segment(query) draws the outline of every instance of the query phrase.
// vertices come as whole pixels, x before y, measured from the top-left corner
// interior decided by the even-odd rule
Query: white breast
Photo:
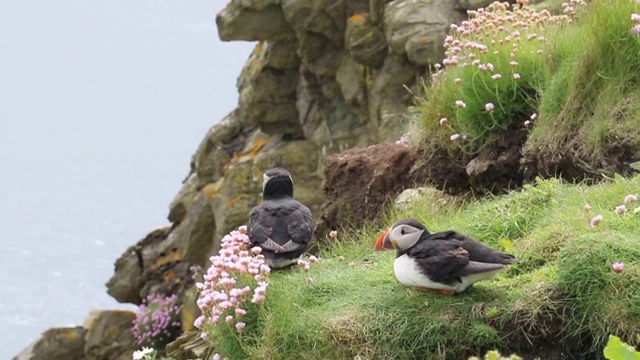
[[[502,269],[461,277],[462,282],[457,282],[452,285],[448,285],[432,281],[425,275],[420,272],[419,267],[416,261],[406,255],[403,255],[395,259],[394,266],[394,273],[399,282],[407,286],[418,287],[423,287],[431,289],[437,289],[452,290],[456,292],[460,292],[476,282],[487,279],[490,280],[494,279]]]

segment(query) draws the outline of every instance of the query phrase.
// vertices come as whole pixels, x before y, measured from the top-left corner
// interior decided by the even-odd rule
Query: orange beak
[[[390,230],[387,230],[378,238],[374,246],[374,250],[377,251],[385,251],[390,249],[385,248],[383,245],[385,237],[388,235],[389,231]]]

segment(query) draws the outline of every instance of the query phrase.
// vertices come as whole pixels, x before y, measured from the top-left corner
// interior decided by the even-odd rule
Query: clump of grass
[[[438,194],[428,191],[401,212],[393,212],[387,221],[389,225],[400,217],[414,217],[422,220],[432,232],[455,229],[502,250],[507,250],[522,261],[492,282],[480,282],[464,293],[449,297],[419,291],[399,284],[393,274],[393,252],[373,252],[373,244],[382,229],[369,227],[345,235],[339,234],[333,245],[324,249],[322,259],[306,272],[302,267],[270,274],[269,292],[264,302],[247,321],[247,327],[256,330],[239,338],[232,332],[211,334],[211,341],[216,344],[240,343],[241,349],[225,345],[219,348],[223,357],[264,359],[287,358],[435,359],[462,358],[496,349],[502,352],[535,355],[540,346],[553,346],[582,358],[601,352],[609,335],[613,334],[634,345],[640,345],[635,334],[640,333],[640,245],[637,239],[640,215],[632,210],[639,203],[632,201],[640,184],[640,177],[628,179],[617,177],[595,186],[570,185],[559,180],[538,180],[537,184],[506,195],[462,202],[452,202],[450,207],[432,206]],[[625,202],[629,210],[620,215],[614,209]],[[600,214],[604,218],[595,226],[590,226],[590,219]],[[622,271],[612,266],[615,262],[624,263]]]
[[[619,232],[606,230],[598,233],[589,233],[576,237],[560,251],[558,265],[558,290],[565,296],[557,302],[577,316],[567,316],[567,328],[565,336],[594,338],[591,342],[598,345],[604,343],[610,332],[631,339],[638,331],[640,312],[640,298],[637,285],[640,281],[640,249],[637,239]],[[616,263],[624,263],[624,269],[619,274],[611,266]],[[636,327],[627,327],[631,323]]]
[[[512,4],[495,2],[486,8],[468,12],[470,19],[451,27],[451,34],[445,40],[446,58],[443,62],[444,68],[433,75],[431,87],[426,90],[427,96],[419,104],[421,111],[420,121],[427,147],[443,147],[450,150],[476,152],[496,135],[508,129],[526,129],[535,118],[540,93],[548,74],[544,49],[548,34],[556,31],[570,20],[569,15],[553,15],[546,9],[537,11],[525,4]]]
[[[540,98],[539,117],[524,150],[542,157],[549,156],[568,156],[586,170],[599,175],[602,168],[608,172],[618,170],[607,163],[617,161],[614,157],[631,156],[640,146],[640,41],[632,30],[635,24],[630,15],[638,12],[640,5],[635,1],[594,0],[571,26],[550,36],[549,46],[547,50],[549,74]]]

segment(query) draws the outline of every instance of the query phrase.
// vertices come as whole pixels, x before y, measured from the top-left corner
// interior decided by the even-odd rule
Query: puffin
[[[507,265],[520,263],[514,256],[493,249],[469,237],[452,230],[434,233],[430,233],[422,223],[414,218],[400,220],[396,222],[378,238],[374,246],[375,251],[397,250],[397,254],[394,264],[394,273],[399,282],[405,285],[450,296],[463,291],[477,282],[483,280],[493,280],[501,271],[505,270]]]
[[[284,168],[273,168],[265,171],[263,175],[262,192],[263,202],[250,210],[247,225],[247,235],[252,245],[261,247],[266,263],[273,269],[280,269],[295,264],[311,245],[314,230],[314,226],[310,209],[293,198],[293,180],[291,174]]]

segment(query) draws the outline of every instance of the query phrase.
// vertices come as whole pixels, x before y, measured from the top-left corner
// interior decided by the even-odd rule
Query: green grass
[[[636,150],[640,147],[640,41],[631,34],[633,23],[630,19],[631,14],[640,10],[640,6],[634,1],[596,0],[590,6],[589,11],[584,12],[574,24],[550,38],[548,51],[550,55],[549,68],[551,75],[544,86],[539,107],[540,116],[524,151],[546,154],[568,154],[596,172],[598,168],[607,168],[603,164],[612,151],[620,151],[628,148]]]
[[[446,66],[425,89],[426,97],[419,100],[417,106],[421,112],[417,120],[421,133],[421,145],[427,149],[444,148],[451,153],[467,152],[474,153],[507,129],[524,129],[524,122],[536,113],[540,94],[548,76],[545,54],[539,52],[544,49],[547,35],[559,31],[561,24],[559,18],[551,15],[545,10],[536,11],[528,7],[511,9],[493,9],[488,12],[501,19],[514,18],[499,24],[495,21],[485,20],[484,25],[466,36],[452,32],[453,41],[460,41],[461,53],[455,54],[453,42],[448,48],[448,58],[443,62]],[[484,52],[473,48],[469,49],[465,44],[478,43],[487,46],[488,51]],[[456,133],[465,139],[451,142],[450,137]],[[505,26],[505,31],[494,31],[491,27]],[[480,66],[494,66],[492,71],[480,69]],[[462,108],[455,105],[458,100],[463,101],[466,106]],[[457,58],[457,65],[446,65],[453,58]],[[488,103],[495,105],[492,111],[485,109]],[[438,120],[443,118],[448,120],[443,127]],[[479,61],[479,66],[472,65],[474,61]],[[526,23],[526,27],[517,24]],[[500,79],[494,79],[498,74]]]
[[[515,10],[493,9],[495,16],[503,20],[513,16],[531,24],[526,30],[511,22],[505,21],[506,32],[495,32],[486,24],[466,37],[453,33],[454,38],[463,42],[474,41],[487,45],[489,50],[485,54],[465,48],[458,55],[458,65],[445,67],[432,83],[425,86],[425,97],[418,100],[414,127],[420,131],[414,142],[428,154],[444,149],[452,161],[458,161],[465,154],[474,155],[489,143],[504,135],[511,136],[516,132],[526,131],[529,135],[523,145],[523,152],[526,158],[548,159],[567,158],[583,171],[594,176],[624,171],[625,162],[637,160],[640,153],[640,38],[633,36],[631,14],[640,12],[640,4],[630,0],[591,0],[587,6],[578,6],[570,22],[563,16],[549,17],[543,21],[535,21],[545,12],[543,3]],[[471,55],[485,64],[494,64],[493,72],[462,64],[471,62]],[[511,50],[515,40],[499,43],[515,30],[519,30],[521,39],[513,56]],[[485,103],[494,103],[494,111],[486,111]],[[467,107],[455,107],[456,100],[463,100]],[[533,114],[537,116],[527,127],[525,123]],[[439,124],[440,118],[448,119],[444,127]],[[503,75],[497,81],[490,77],[495,74]],[[527,36],[537,35],[536,40],[526,40]],[[518,80],[512,79],[515,72],[521,76]],[[518,61],[516,66],[509,65],[512,60]],[[461,136],[452,142],[451,135]]]
[[[640,345],[636,334],[640,333],[640,213],[634,215],[632,203],[624,215],[613,212],[628,194],[635,193],[640,189],[640,177],[628,179],[618,177],[595,186],[569,185],[557,180],[539,180],[537,184],[507,195],[437,206],[439,200],[434,193],[413,203],[406,211],[389,214],[388,224],[402,217],[417,217],[433,231],[456,229],[498,249],[509,251],[522,261],[494,281],[478,283],[466,292],[452,297],[423,292],[400,285],[393,275],[393,252],[373,252],[373,244],[382,229],[366,228],[350,236],[339,235],[338,242],[324,250],[323,260],[313,264],[309,273],[296,269],[271,274],[266,303],[254,309],[254,315],[247,314],[247,331],[240,337],[233,331],[217,331],[211,335],[217,351],[231,359],[294,359],[352,359],[357,356],[363,359],[456,359],[483,354],[491,348],[507,352],[529,353],[532,346],[543,344],[572,347],[575,354],[601,353],[609,335],[613,334],[636,346]],[[597,214],[603,215],[604,219],[597,227],[589,227],[589,220]],[[611,268],[612,262],[625,262],[624,272],[615,273]]]

